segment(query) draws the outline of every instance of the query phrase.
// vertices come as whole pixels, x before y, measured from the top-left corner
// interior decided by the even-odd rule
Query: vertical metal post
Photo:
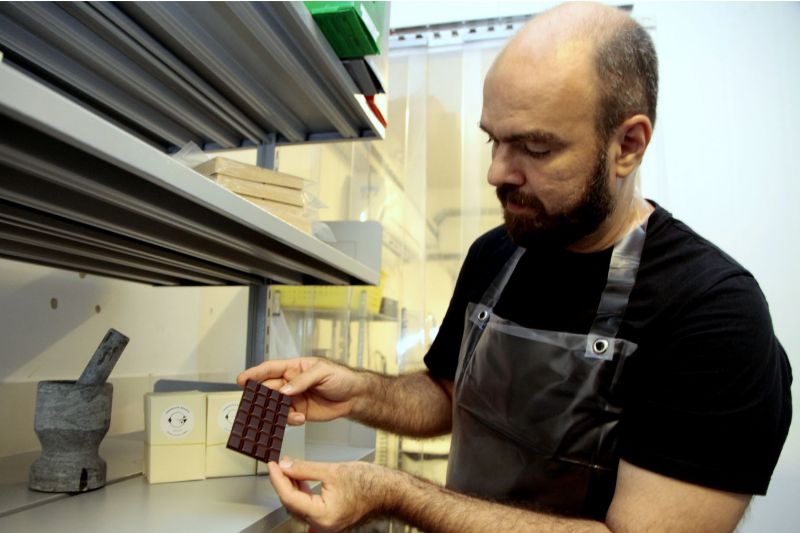
[[[406,333],[407,335],[408,324],[407,307],[401,307],[400,312],[400,337],[401,341],[405,341]],[[398,367],[399,373],[405,372],[406,368],[406,358],[404,353],[402,354],[398,353]]]
[[[265,360],[267,343],[267,297],[268,287],[266,283],[263,285],[250,285],[249,290],[248,313],[246,368],[248,368],[259,364]]]
[[[260,167],[275,170],[277,165],[276,156],[276,138],[275,134],[270,134],[269,139],[267,142],[257,145],[256,149],[257,151],[257,156],[256,165]]]
[[[366,290],[362,289],[359,294],[358,330],[357,347],[357,362],[356,366],[359,368],[364,368],[364,360],[363,356],[365,348],[365,338],[367,326],[367,310],[366,308],[367,294]]]
[[[350,365],[350,363],[351,321],[352,315],[350,307],[350,300],[353,288],[349,286],[347,293],[346,303],[344,311],[338,316],[341,320],[342,350],[340,361],[343,364]]]
[[[281,316],[281,295],[280,291],[276,291],[270,286],[268,286],[267,298],[266,331],[266,336],[265,340],[266,348],[266,359],[268,360],[278,356],[285,357],[285,354],[274,354],[270,352],[270,335],[273,334],[272,327],[274,317],[278,317]]]
[[[331,348],[330,353],[330,358],[335,359],[336,355],[337,339],[337,330],[339,327],[339,322],[334,315],[330,320],[331,324],[331,337],[330,344]]]
[[[264,284],[249,286],[248,307],[248,316],[246,368],[257,365],[266,360],[266,355],[269,338],[268,325],[269,319],[267,306],[268,302],[268,290],[269,280],[264,280]],[[267,142],[257,146],[257,166],[270,169],[274,169],[276,165],[276,134],[270,134]]]

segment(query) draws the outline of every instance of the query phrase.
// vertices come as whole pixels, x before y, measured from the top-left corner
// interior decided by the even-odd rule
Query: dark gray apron
[[[617,446],[617,425],[622,409],[617,386],[624,361],[637,348],[636,344],[616,337],[636,277],[645,236],[646,223],[633,231],[615,246],[611,257],[607,282],[590,332],[586,335],[526,328],[495,315],[493,309],[525,249],[517,249],[477,304],[469,303],[454,387],[452,440],[447,477],[447,488],[485,498],[566,515],[603,519],[613,494],[618,462]]]

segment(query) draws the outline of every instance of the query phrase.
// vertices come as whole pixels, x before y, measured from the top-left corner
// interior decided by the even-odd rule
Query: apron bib
[[[484,498],[566,515],[604,519],[613,492],[618,462],[617,445],[617,425],[622,409],[617,386],[624,362],[638,345],[616,337],[637,275],[647,223],[633,231],[613,248],[607,280],[592,327],[586,335],[526,328],[494,314],[493,309],[525,249],[518,248],[484,294],[479,304],[469,303],[454,385],[452,442],[447,475],[447,488]]]

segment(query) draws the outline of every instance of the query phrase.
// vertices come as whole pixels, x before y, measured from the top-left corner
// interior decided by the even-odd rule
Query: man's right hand
[[[237,382],[241,387],[248,379],[264,383],[267,387],[278,390],[282,393],[292,397],[293,402],[287,422],[292,425],[302,425],[306,420],[315,421],[326,421],[350,415],[356,397],[363,389],[363,381],[358,373],[346,367],[321,358],[306,357],[294,359],[268,361],[244,371],[237,377]]]

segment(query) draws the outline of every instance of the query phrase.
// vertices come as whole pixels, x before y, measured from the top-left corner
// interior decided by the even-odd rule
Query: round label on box
[[[220,427],[224,432],[229,433],[232,429],[232,428],[238,409],[239,402],[231,402],[226,404],[219,410],[218,421]]]
[[[191,409],[181,405],[177,405],[168,408],[163,412],[160,418],[160,425],[162,432],[171,437],[182,437],[191,432],[194,426],[194,416]]]

